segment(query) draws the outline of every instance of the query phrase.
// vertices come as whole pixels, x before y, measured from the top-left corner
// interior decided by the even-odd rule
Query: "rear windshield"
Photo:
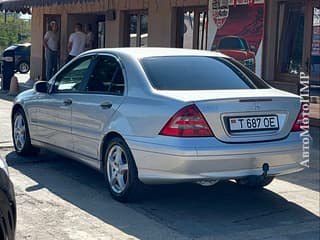
[[[258,78],[255,74],[233,59],[199,56],[167,56],[165,57],[148,57],[141,60],[142,65],[151,83],[155,89],[162,90],[214,90],[237,89],[250,89],[269,88],[269,86],[262,80]]]

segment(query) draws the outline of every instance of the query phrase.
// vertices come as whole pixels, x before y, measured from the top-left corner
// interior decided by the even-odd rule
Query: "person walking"
[[[58,54],[59,44],[58,27],[57,23],[55,21],[51,21],[48,27],[48,30],[45,34],[43,43],[45,48],[45,53],[46,73],[46,78],[47,82],[56,72],[58,67]]]
[[[76,24],[75,25],[75,32],[70,35],[68,45],[69,57],[68,55],[67,62],[68,62],[85,50],[87,38],[87,35],[83,32],[82,31],[82,24],[78,23]]]

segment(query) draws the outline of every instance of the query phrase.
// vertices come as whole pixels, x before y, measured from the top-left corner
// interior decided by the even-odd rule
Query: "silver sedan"
[[[219,53],[193,50],[157,48],[120,48],[94,50],[83,53],[61,69],[49,82],[38,82],[33,89],[24,92],[17,96],[12,111],[13,140],[16,152],[23,156],[38,153],[40,148],[45,148],[82,162],[103,172],[112,196],[119,201],[130,201],[137,197],[142,184],[197,182],[201,184],[212,184],[222,179],[234,179],[240,184],[256,188],[261,188],[270,183],[276,175],[291,173],[304,169],[299,163],[302,159],[301,122],[300,97],[271,87],[249,70],[233,59]]]

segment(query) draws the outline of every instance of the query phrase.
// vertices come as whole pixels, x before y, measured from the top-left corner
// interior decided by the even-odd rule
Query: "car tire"
[[[0,239],[10,240],[14,240],[15,238],[15,234],[16,220],[14,210],[14,203],[10,202],[5,192],[0,189]]]
[[[18,71],[23,74],[27,73],[27,71],[28,73],[30,69],[30,65],[29,63],[25,61],[21,61],[18,65]]]
[[[268,176],[264,178],[261,176],[247,176],[249,177],[238,179],[236,181],[237,183],[243,186],[245,186],[252,189],[261,189],[264,187],[268,185],[273,181],[274,177],[272,176]]]
[[[111,196],[116,200],[122,202],[131,202],[137,200],[140,194],[141,188],[142,183],[138,180],[138,173],[136,165],[130,150],[129,148],[123,139],[119,137],[114,137],[109,143],[105,152],[104,161],[104,174]]]
[[[12,136],[15,150],[18,155],[24,156],[28,156],[35,155],[39,153],[40,149],[33,146],[31,143],[30,135],[27,120],[25,114],[22,109],[17,109],[14,113],[13,117],[12,126]]]

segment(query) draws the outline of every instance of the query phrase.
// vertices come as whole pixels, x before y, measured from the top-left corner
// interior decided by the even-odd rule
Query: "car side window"
[[[123,95],[124,89],[124,80],[121,67],[118,61],[114,57],[108,56],[100,56],[93,71],[91,72],[86,89],[88,93],[89,92],[95,92],[114,95]]]
[[[75,62],[69,67],[59,75],[58,75],[54,84],[54,92],[68,92],[81,91],[81,87],[83,82],[85,81],[89,68],[91,64],[91,57],[85,57]]]

